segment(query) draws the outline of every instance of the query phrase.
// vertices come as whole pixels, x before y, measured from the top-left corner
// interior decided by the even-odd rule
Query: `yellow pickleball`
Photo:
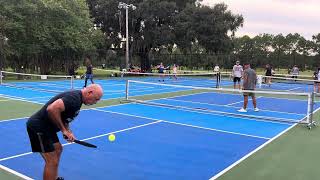
[[[114,134],[110,134],[108,137],[109,141],[111,141],[111,142],[115,141],[115,137],[116,138]]]

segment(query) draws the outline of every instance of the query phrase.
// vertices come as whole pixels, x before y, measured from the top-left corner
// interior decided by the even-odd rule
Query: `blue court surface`
[[[294,125],[289,123],[259,120],[254,118],[248,118],[229,116],[217,113],[133,103],[82,110],[76,120],[71,124],[71,128],[78,139],[97,145],[97,149],[88,148],[75,144],[67,144],[59,134],[61,141],[64,145],[64,150],[60,164],[59,175],[67,179],[96,179],[193,179],[215,179],[228,169],[267,144]],[[0,164],[12,170],[21,177],[33,179],[42,179],[43,161],[39,154],[30,153],[30,147],[25,125],[27,119],[15,119],[11,120],[0,121],[0,134],[1,142]],[[238,113],[237,111],[242,105],[243,97],[230,94],[223,95],[210,92],[198,93],[198,94],[178,96],[154,100],[152,102],[195,108],[199,108],[230,113]],[[250,101],[248,115],[260,117],[267,116],[277,118],[290,119],[298,121],[304,118],[307,111],[307,102],[303,100],[296,100],[280,98],[258,97],[259,112],[253,112]],[[0,95],[4,97],[39,103],[44,103],[56,93],[0,86]],[[125,82],[118,80],[95,80],[102,85],[105,92],[104,99],[124,97]],[[155,86],[130,86],[132,95],[143,95],[167,92],[176,92],[183,89],[171,87],[160,88]],[[116,136],[116,141],[109,142],[107,136],[113,132]],[[83,81],[76,81],[78,88]],[[319,103],[315,103],[315,109],[319,108]]]
[[[283,131],[290,127],[290,124],[274,123],[238,118],[233,118],[195,112],[191,112],[134,104],[123,105],[82,111],[77,120],[71,126],[78,139],[93,138],[87,141],[96,145],[98,149],[92,149],[73,144],[65,146],[59,171],[66,179],[209,179],[237,161]],[[10,121],[4,121],[0,123],[0,134],[3,139],[1,146],[0,163],[5,166],[33,179],[41,179],[42,175],[43,161],[38,154],[29,154],[30,149],[27,134],[25,130],[25,119]],[[111,132],[116,133],[116,142],[109,142],[106,135]]]

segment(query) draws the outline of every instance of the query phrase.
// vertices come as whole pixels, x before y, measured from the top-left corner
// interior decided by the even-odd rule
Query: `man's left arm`
[[[257,80],[257,75],[258,74],[254,73],[254,90],[256,88]]]
[[[243,84],[242,88],[247,87],[248,81],[248,76],[246,72],[244,70],[243,74],[242,78],[243,76]]]

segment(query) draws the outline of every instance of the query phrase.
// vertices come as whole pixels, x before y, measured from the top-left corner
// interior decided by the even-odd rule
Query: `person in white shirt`
[[[291,71],[292,78],[298,78],[299,73],[299,69],[296,64],[295,66],[294,64],[294,66]]]
[[[216,80],[217,84],[216,82],[216,87],[217,89],[220,85],[220,79],[221,81],[220,77],[221,79],[220,72],[220,68],[218,64],[216,64],[213,71],[214,71],[214,72],[216,76]]]
[[[236,85],[238,81],[238,89],[241,89],[241,84],[240,86],[241,79],[243,72],[243,68],[240,64],[240,61],[236,61],[236,63],[233,67],[232,74],[234,85],[234,89],[236,89]]]

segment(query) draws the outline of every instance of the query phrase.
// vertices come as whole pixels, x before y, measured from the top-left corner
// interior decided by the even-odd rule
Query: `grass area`
[[[30,103],[22,101],[8,99],[4,98],[0,98],[0,121],[3,120],[18,118],[24,117],[28,117],[30,116],[37,111],[42,107],[42,105]],[[107,100],[101,101],[94,105],[90,106],[83,105],[81,109],[86,109],[98,107],[108,106],[113,105],[120,104],[120,99],[113,99],[111,100]],[[5,100],[6,101],[1,101],[1,100]]]
[[[21,180],[23,179],[19,177],[12,174],[8,172],[3,170],[0,168],[0,179],[3,180]]]
[[[98,69],[94,68],[93,71],[94,76],[97,77],[101,78],[102,77],[111,77],[111,74],[115,74],[116,73],[120,76],[121,71],[120,73],[119,69],[99,69],[100,67]],[[83,67],[79,67],[76,72],[79,75],[81,75],[85,74],[86,70],[86,67],[82,66]]]
[[[233,168],[225,174],[220,177],[219,180],[249,179],[270,180],[285,180],[283,179],[298,180],[317,179],[320,177],[320,173],[318,167],[318,162],[320,162],[320,156],[317,156],[318,149],[320,149],[319,138],[320,134],[320,130],[317,126],[311,130],[307,130],[305,126],[299,125],[292,129],[251,156],[244,161]],[[319,119],[320,114],[316,112],[316,119]]]
[[[2,99],[0,102],[0,120],[11,119],[23,117],[28,117],[34,113],[37,108],[38,110],[41,106],[42,105],[30,103],[22,101],[15,100],[3,98]]]

